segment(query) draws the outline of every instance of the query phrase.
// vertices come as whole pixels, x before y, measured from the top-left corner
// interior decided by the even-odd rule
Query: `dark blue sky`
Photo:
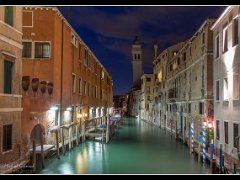
[[[136,34],[138,35],[142,44],[143,64],[144,72],[152,72],[152,64],[154,51],[153,48],[153,44],[157,43],[160,48],[160,51],[172,45],[181,41],[184,41],[191,37],[204,21],[208,17],[218,17],[226,7],[224,6],[182,6],[178,7],[174,6],[157,6],[153,7],[139,6],[86,6],[62,7],[64,6],[58,8],[70,22],[73,27],[98,58],[101,62],[112,75],[114,87],[113,86],[114,95],[123,94],[127,93],[131,89],[132,77],[131,54],[131,44]]]

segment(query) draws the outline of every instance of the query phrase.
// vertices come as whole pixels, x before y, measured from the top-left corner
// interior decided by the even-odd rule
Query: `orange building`
[[[23,38],[22,87],[23,91],[22,136],[24,143],[27,144],[25,151],[27,156],[33,139],[38,140],[38,130],[43,131],[43,142],[47,144],[54,144],[54,139],[51,130],[57,129],[61,126],[79,122],[82,118],[89,119],[106,115],[112,111],[112,78],[94,54],[78,35],[56,7],[35,7],[24,7],[23,12]]]

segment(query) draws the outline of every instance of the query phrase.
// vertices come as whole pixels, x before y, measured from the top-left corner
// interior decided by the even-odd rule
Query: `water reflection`
[[[189,149],[181,143],[176,141],[171,137],[170,133],[166,131],[153,126],[147,123],[133,119],[129,119],[124,122],[121,128],[119,128],[116,134],[107,145],[99,142],[88,141],[80,145],[69,152],[67,152],[65,156],[62,155],[60,160],[53,158],[46,160],[46,168],[39,173],[49,173],[68,174],[72,173],[81,174],[100,174],[104,173],[111,174],[146,174],[150,173],[157,174],[194,174],[209,173],[209,165],[204,165],[200,163],[189,153]]]

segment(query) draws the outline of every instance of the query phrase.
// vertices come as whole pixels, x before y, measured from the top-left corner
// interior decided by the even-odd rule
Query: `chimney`
[[[156,59],[157,55],[158,45],[156,44],[154,44],[154,52],[155,54],[154,59]]]

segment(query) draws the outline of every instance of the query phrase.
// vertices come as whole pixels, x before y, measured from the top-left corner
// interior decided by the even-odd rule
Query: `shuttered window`
[[[11,6],[5,6],[5,15],[4,19],[5,23],[9,24],[7,25],[13,26],[13,7]]]
[[[4,125],[3,128],[3,151],[7,151],[12,149],[12,125]]]
[[[233,143],[235,148],[239,148],[239,140],[238,135],[239,137],[238,133],[239,135],[239,125],[235,123],[233,125],[233,139],[234,143]]]
[[[12,92],[12,69],[13,63],[9,61],[6,61],[5,59],[4,64],[4,93],[7,94],[11,94]]]

